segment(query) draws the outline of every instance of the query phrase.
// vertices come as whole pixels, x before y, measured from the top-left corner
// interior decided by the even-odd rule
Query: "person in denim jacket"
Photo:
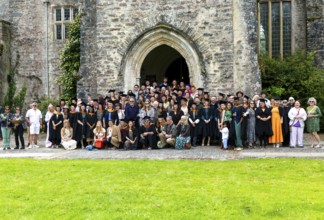
[[[12,117],[12,113],[11,115],[9,106],[5,106],[5,112],[1,114],[0,115],[1,126],[1,130],[3,138],[3,150],[11,149],[10,148],[10,137],[12,125],[11,123]]]

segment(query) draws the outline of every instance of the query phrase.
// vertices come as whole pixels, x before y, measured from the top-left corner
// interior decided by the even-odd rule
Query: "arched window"
[[[273,57],[285,57],[291,54],[291,23],[291,0],[258,0],[258,31],[259,41],[258,43],[259,53],[267,53]]]

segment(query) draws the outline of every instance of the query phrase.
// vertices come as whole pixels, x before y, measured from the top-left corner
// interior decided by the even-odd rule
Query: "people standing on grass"
[[[5,106],[5,112],[1,114],[0,115],[1,129],[3,140],[3,144],[2,142],[3,148],[3,150],[9,150],[10,148],[10,138],[12,125],[11,121],[13,116],[10,112],[10,110],[9,106]]]
[[[316,105],[317,103],[315,98],[313,97],[312,97],[308,99],[308,103],[309,105],[307,108],[307,120],[306,122],[307,126],[307,130],[310,134],[311,132],[311,147],[320,148],[320,138],[318,134],[316,133],[320,131],[320,118],[322,115],[320,108]],[[315,140],[316,142],[318,144],[315,144]]]
[[[30,109],[27,111],[25,119],[27,123],[30,127],[31,142],[28,148],[32,148],[34,147],[38,148],[39,146],[37,145],[38,137],[40,133],[40,129],[42,128],[42,114],[40,110],[38,109],[37,108],[37,103],[34,102],[32,105],[32,109]]]
[[[290,148],[295,148],[297,143],[297,147],[303,147],[303,135],[305,123],[304,123],[307,118],[307,114],[305,110],[302,108],[299,100],[296,100],[294,103],[295,107],[291,108],[288,114],[290,121],[291,132],[290,137]]]

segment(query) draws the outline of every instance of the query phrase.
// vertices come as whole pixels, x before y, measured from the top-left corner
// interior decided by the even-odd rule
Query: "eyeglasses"
[[[313,101],[308,101],[311,102],[315,102]]]

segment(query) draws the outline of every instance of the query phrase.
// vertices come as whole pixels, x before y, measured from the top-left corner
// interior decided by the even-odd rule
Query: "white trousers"
[[[292,125],[291,129],[290,138],[290,146],[292,147],[296,147],[296,141],[298,146],[303,146],[303,137],[304,127],[293,127]]]

